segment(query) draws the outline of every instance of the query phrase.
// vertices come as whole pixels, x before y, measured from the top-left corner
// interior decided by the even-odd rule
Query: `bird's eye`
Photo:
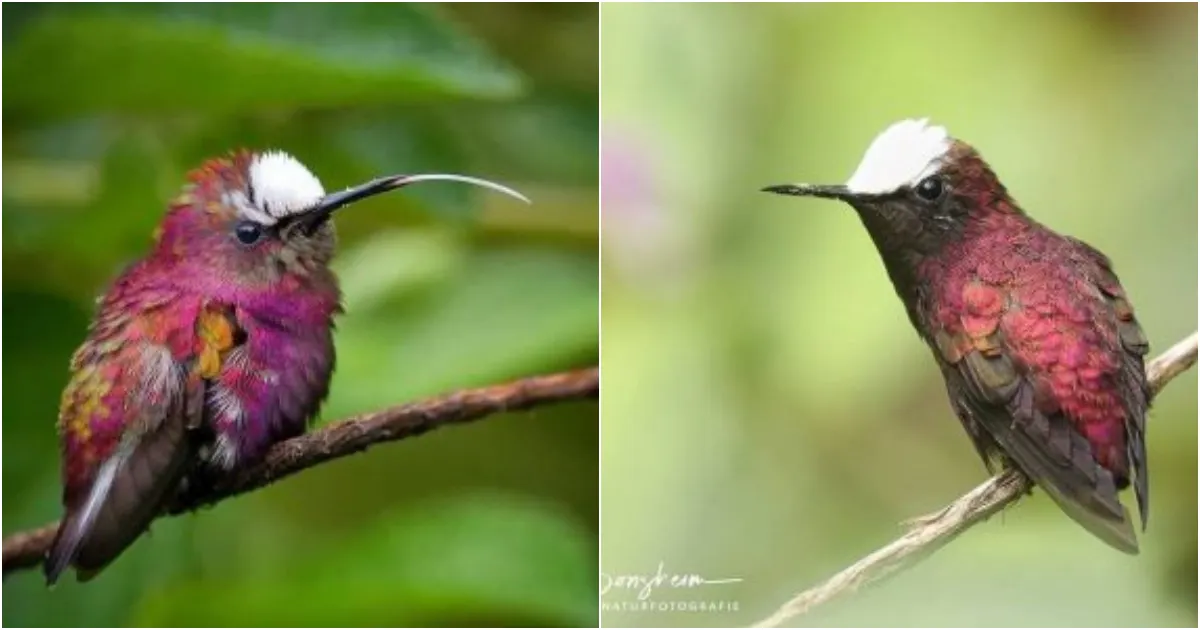
[[[251,245],[259,241],[263,234],[262,226],[255,222],[246,220],[247,221],[240,221],[234,228],[235,235],[239,242],[245,245]]]
[[[938,176],[931,176],[925,178],[918,183],[915,189],[916,194],[922,199],[929,201],[935,201],[940,198],[944,190],[943,181]]]

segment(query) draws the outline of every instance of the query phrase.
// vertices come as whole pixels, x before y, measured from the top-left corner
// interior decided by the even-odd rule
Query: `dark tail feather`
[[[1064,466],[1043,450],[1037,448],[1023,431],[1013,431],[1021,456],[1017,461],[1020,466],[1059,506],[1070,517],[1094,535],[1117,550],[1134,555],[1139,553],[1138,543],[1128,508],[1121,504],[1112,474],[1092,459],[1090,447],[1066,422],[1059,420],[1062,424],[1051,430],[1069,432],[1077,454],[1073,459],[1073,465]]]
[[[1131,516],[1125,507],[1121,506],[1122,516],[1116,519],[1106,512],[1100,512],[1093,508],[1089,509],[1084,503],[1076,499],[1066,497],[1051,483],[1040,482],[1039,484],[1066,514],[1094,535],[1113,548],[1131,555],[1138,555],[1139,548]]]
[[[90,579],[117,557],[146,530],[172,492],[178,488],[190,457],[191,445],[180,418],[168,418],[149,434],[124,439],[115,452],[101,467],[84,501],[69,509],[44,565],[47,582],[52,585],[69,565],[75,565],[79,581]]]
[[[1020,409],[1009,408],[1020,415],[1020,421],[990,417],[986,422],[988,428],[1011,460],[1055,501],[1066,514],[1093,534],[1117,550],[1130,554],[1138,554],[1138,544],[1129,512],[1120,502],[1116,485],[1111,473],[1095,461],[1090,444],[1065,418],[1057,415],[1047,416],[1027,406]]]
[[[120,449],[101,466],[87,495],[78,507],[70,509],[60,527],[44,564],[44,573],[48,585],[54,585],[63,571],[75,560],[81,547],[90,535],[97,517],[104,505],[111,490],[118,470],[126,458],[127,450]]]
[[[1140,435],[1131,433],[1131,462],[1135,472],[1134,488],[1141,522],[1142,530],[1145,531],[1147,527],[1150,508],[1149,499],[1148,466],[1146,462],[1146,453],[1144,438]]]

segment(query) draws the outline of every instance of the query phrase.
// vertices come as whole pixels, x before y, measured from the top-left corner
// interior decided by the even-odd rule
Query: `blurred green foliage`
[[[6,534],[59,517],[58,456],[53,424],[70,354],[83,337],[94,299],[125,263],[145,253],[151,231],[188,169],[237,147],[284,149],[304,161],[331,190],[396,172],[464,172],[511,184],[535,200],[532,208],[468,187],[432,183],[370,200],[338,216],[341,252],[335,266],[343,280],[347,313],[338,323],[338,368],[321,422],[453,389],[591,363],[598,357],[597,176],[598,8],[582,5],[159,4],[4,7],[3,361],[9,368],[4,400],[3,505]],[[189,517],[165,519],[95,581],[47,590],[35,570],[9,576],[4,584],[4,625],[595,625],[596,620],[597,473],[598,405],[576,403],[511,415],[371,449]]]
[[[654,591],[654,601],[737,605],[724,613],[602,610],[605,626],[745,625],[900,534],[900,521],[933,511],[982,481],[986,473],[948,404],[937,368],[911,328],[868,236],[850,209],[828,201],[779,198],[758,192],[765,184],[845,181],[874,135],[901,118],[929,116],[978,148],[1026,210],[1051,227],[1088,241],[1111,256],[1157,353],[1195,329],[1197,320],[1197,17],[1195,5],[607,4],[602,8],[603,294],[602,570],[610,575],[653,574],[660,561],[670,573],[742,579],[741,583]],[[1092,538],[1039,493],[966,534],[913,569],[796,620],[814,626],[1196,626],[1197,379],[1195,370],[1178,379],[1158,398],[1148,429],[1154,505],[1139,557],[1125,557]],[[601,600],[606,606],[637,598],[615,590]]]

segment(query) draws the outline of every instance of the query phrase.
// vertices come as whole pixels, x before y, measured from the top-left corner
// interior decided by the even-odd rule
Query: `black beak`
[[[821,185],[799,184],[771,185],[760,190],[767,192],[784,195],[818,197],[842,200],[847,202],[864,197],[852,192],[844,185]]]
[[[414,175],[397,175],[379,178],[358,186],[327,195],[311,208],[296,217],[310,234],[334,213],[333,212],[353,202],[412,184],[427,181],[456,181],[491,189],[516,198],[527,203],[531,203],[529,199],[517,191],[497,183],[474,177],[452,174],[418,174]]]

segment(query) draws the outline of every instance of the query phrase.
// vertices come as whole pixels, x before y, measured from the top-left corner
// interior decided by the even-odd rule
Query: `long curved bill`
[[[489,189],[515,198],[529,204],[530,200],[512,188],[485,179],[462,175],[433,173],[429,174],[399,175],[378,178],[361,185],[327,195],[314,206],[303,213],[300,217],[306,225],[313,227],[319,225],[335,211],[356,201],[416,183],[432,181],[449,181],[465,183]]]

